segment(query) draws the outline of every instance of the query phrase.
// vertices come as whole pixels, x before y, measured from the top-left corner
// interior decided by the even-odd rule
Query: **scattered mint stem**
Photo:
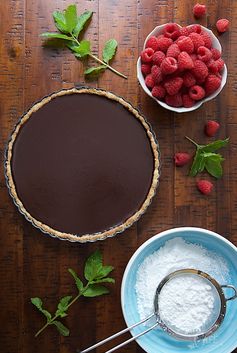
[[[53,315],[43,307],[43,303],[40,297],[31,298],[31,302],[46,318],[46,323],[38,331],[34,336],[37,337],[50,325],[55,325],[60,334],[64,336],[69,336],[70,332],[68,328],[60,321],[56,319],[66,317],[68,310],[81,296],[88,297],[94,297],[109,293],[109,290],[100,283],[115,283],[114,279],[110,277],[107,277],[114,268],[111,266],[104,266],[102,262],[102,256],[100,252],[96,250],[86,261],[84,271],[84,275],[87,281],[85,286],[77,275],[74,270],[68,269],[69,273],[71,274],[74,279],[78,292],[77,296],[73,298],[70,296],[66,296],[61,298],[57,306],[57,309]]]

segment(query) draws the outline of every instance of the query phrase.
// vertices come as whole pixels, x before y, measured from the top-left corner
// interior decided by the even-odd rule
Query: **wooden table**
[[[208,16],[200,22],[212,29],[218,17],[227,17],[231,22],[231,30],[220,37],[229,72],[227,85],[219,96],[196,111],[188,114],[177,115],[161,108],[140,89],[136,77],[136,61],[146,36],[156,25],[175,20],[182,25],[193,23],[192,8],[195,1],[183,0],[119,0],[76,1],[80,12],[89,9],[94,12],[93,19],[85,35],[93,41],[93,51],[100,52],[105,41],[113,36],[119,41],[119,47],[113,66],[128,75],[127,81],[107,71],[97,81],[86,84],[103,88],[123,96],[141,109],[151,123],[159,141],[162,157],[162,174],[158,193],[148,211],[137,224],[123,234],[111,239],[101,242],[83,245],[56,240],[42,234],[31,226],[18,212],[8,194],[2,166],[0,184],[0,219],[1,327],[0,346],[3,353],[70,353],[75,352],[78,347],[83,348],[124,327],[124,323],[120,306],[120,285],[124,269],[130,257],[139,246],[153,235],[163,230],[178,226],[197,226],[217,231],[237,245],[236,181],[237,177],[237,97],[236,93],[237,1],[231,0],[207,0]],[[5,144],[11,131],[20,115],[35,101],[56,90],[72,87],[76,83],[84,83],[81,64],[67,51],[43,48],[39,34],[47,30],[54,30],[51,14],[56,8],[62,9],[72,2],[68,0],[49,1],[43,0],[2,0],[0,4],[1,17],[0,26],[0,100],[0,135],[1,161],[3,166]],[[96,249],[101,249],[107,264],[115,265],[116,286],[111,287],[111,294],[97,299],[81,299],[70,312],[65,321],[71,329],[71,336],[63,339],[52,326],[35,340],[34,334],[42,325],[43,319],[30,303],[30,297],[39,296],[44,300],[47,307],[53,311],[59,297],[74,291],[74,286],[71,278],[67,272],[68,267],[75,268],[80,274],[85,258]],[[204,197],[196,190],[194,178],[187,176],[187,168],[175,169],[173,162],[174,151],[193,151],[191,144],[184,139],[185,134],[202,143],[209,141],[202,132],[206,119],[216,119],[222,123],[218,138],[230,137],[231,141],[230,146],[222,151],[226,159],[224,163],[224,177],[218,181],[214,181],[214,191],[210,197]],[[134,343],[119,352],[142,352],[142,350]]]

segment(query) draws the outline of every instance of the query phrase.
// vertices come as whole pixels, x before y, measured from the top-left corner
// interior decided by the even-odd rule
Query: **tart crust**
[[[36,227],[45,233],[58,238],[75,242],[93,242],[99,240],[103,240],[116,234],[122,232],[136,222],[146,210],[155,194],[158,183],[159,175],[159,151],[157,142],[149,124],[141,114],[129,103],[122,98],[110,92],[99,89],[82,87],[83,88],[75,88],[64,90],[51,94],[32,106],[21,118],[17,124],[11,136],[6,150],[5,171],[8,188],[14,202],[20,211],[25,217],[29,221]],[[91,234],[85,234],[79,236],[75,234],[65,233],[52,228],[36,219],[27,211],[18,196],[12,174],[11,165],[13,146],[19,132],[21,128],[31,116],[31,115],[53,99],[61,96],[73,94],[84,94],[82,93],[93,94],[111,99],[121,104],[134,115],[134,117],[140,121],[146,131],[153,152],[154,160],[154,165],[153,176],[150,188],[145,200],[139,210],[138,210],[122,224],[113,227],[105,231]]]

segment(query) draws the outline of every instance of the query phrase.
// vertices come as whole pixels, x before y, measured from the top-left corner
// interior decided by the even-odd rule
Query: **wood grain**
[[[237,154],[237,91],[236,81],[237,59],[235,53],[237,49],[237,2],[233,0],[206,0],[209,15],[198,22],[213,29],[217,18],[225,17],[231,20],[231,30],[220,37],[228,70],[228,83],[221,95],[191,114],[178,115],[163,109],[145,95],[137,83],[136,74],[136,61],[146,36],[157,25],[171,21],[176,21],[183,25],[193,23],[192,8],[196,1],[174,0],[94,0],[76,1],[80,12],[89,9],[94,12],[92,20],[84,35],[93,41],[93,51],[101,54],[105,41],[113,37],[118,40],[119,46],[113,66],[128,76],[127,82],[107,71],[96,81],[84,82],[82,64],[73,57],[69,51],[43,47],[39,34],[47,30],[55,30],[51,15],[54,9],[63,9],[72,2],[68,0],[1,0],[0,5],[1,20],[0,25],[0,154],[1,161],[0,180],[0,246],[1,308],[2,333],[0,337],[1,351],[5,353],[68,353],[87,346],[125,327],[120,306],[120,287],[123,273],[128,260],[140,244],[158,232],[176,226],[198,226],[214,230],[228,238],[237,246],[237,194],[236,190],[237,170],[236,164]],[[55,90],[72,87],[76,84],[95,86],[110,90],[124,97],[140,108],[152,125],[160,145],[162,166],[159,190],[150,208],[137,224],[123,234],[99,243],[82,245],[59,241],[44,235],[30,225],[17,211],[10,198],[5,184],[3,167],[4,151],[10,132],[20,115],[35,101]],[[96,299],[81,299],[70,312],[65,321],[71,330],[70,338],[61,338],[52,326],[36,340],[33,335],[44,322],[30,303],[30,297],[41,296],[50,310],[54,310],[58,298],[74,291],[73,282],[67,271],[69,267],[74,268],[81,276],[84,262],[87,256],[97,248],[101,249],[106,262],[115,266],[114,276],[117,284],[111,287],[111,295]],[[215,190],[210,198],[201,197],[195,187],[195,179],[187,177],[188,168],[174,169],[173,156],[175,151],[193,151],[193,146],[183,137],[187,135],[199,142],[204,143],[208,141],[203,132],[204,121],[215,118],[222,123],[218,138],[231,137],[230,147],[225,150],[224,178],[215,183]],[[135,343],[119,351],[122,352],[144,352]]]

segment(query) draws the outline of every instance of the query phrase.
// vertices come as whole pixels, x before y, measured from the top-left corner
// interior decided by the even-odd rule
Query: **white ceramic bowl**
[[[165,102],[161,101],[156,98],[152,96],[151,92],[146,85],[145,82],[143,75],[141,71],[141,58],[139,57],[137,61],[137,77],[140,84],[144,91],[160,105],[165,108],[172,111],[179,113],[189,112],[198,109],[203,103],[208,101],[216,97],[221,91],[226,83],[227,77],[227,68],[225,64],[223,70],[222,74],[222,78],[221,85],[218,90],[217,90],[209,96],[197,102],[194,106],[189,108],[181,107],[178,108],[167,105]],[[220,43],[216,36],[213,33],[213,32],[205,27],[201,26],[203,31],[207,32],[211,37],[213,46],[215,48],[222,52],[222,48]],[[149,34],[146,38],[143,48],[144,50],[147,41],[151,36],[155,36],[160,35],[162,31],[166,24],[165,24],[158,26],[151,32]]]

